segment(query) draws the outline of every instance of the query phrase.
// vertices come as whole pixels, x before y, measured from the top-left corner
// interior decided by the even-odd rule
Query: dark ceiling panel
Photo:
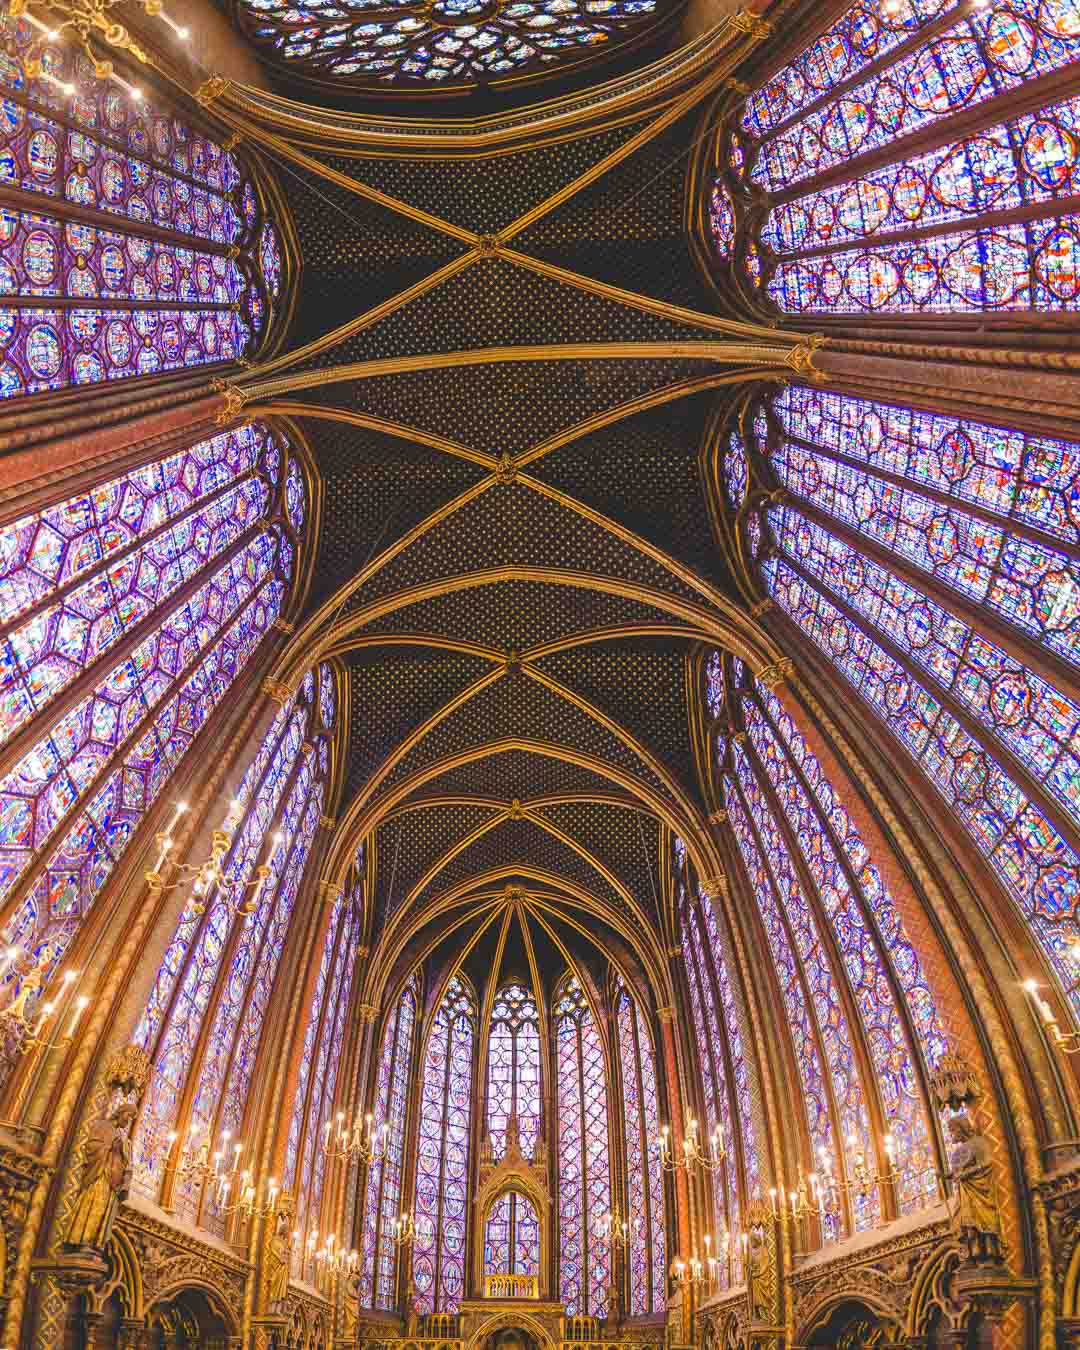
[[[449,367],[389,374],[361,380],[335,381],[303,392],[304,400],[376,414],[494,455],[519,452],[585,420],[633,399],[693,377],[716,373],[714,362],[666,357],[626,359],[509,361],[497,364]]]
[[[405,813],[383,824],[376,833],[380,864],[375,894],[375,911],[378,923],[384,922],[399,910],[428,870],[472,831],[496,816],[497,812],[481,807],[457,805],[450,807],[436,807]]]
[[[701,600],[698,592],[653,560],[587,518],[521,484],[495,485],[431,529],[367,582],[349,606],[356,609],[379,597],[442,577],[514,565],[581,571],[631,582],[686,599]],[[567,607],[575,604],[572,593],[566,596]]]
[[[561,189],[628,140],[637,131],[637,123],[541,147],[508,154],[439,159],[402,158],[358,159],[335,156],[320,156],[329,165],[415,207],[479,234],[493,235]]]
[[[394,647],[365,648],[348,656],[352,715],[350,742],[350,760],[344,801],[350,802],[384,760],[417,728],[450,700],[490,669],[490,663],[478,657],[434,648]]]
[[[539,667],[561,683],[587,698],[594,706],[631,731],[639,741],[659,759],[688,792],[695,781],[685,693],[685,664],[689,649],[686,643],[641,638],[615,643],[601,643],[554,654],[538,661]]]
[[[505,581],[486,586],[459,590],[403,608],[366,626],[366,632],[430,632],[455,637],[465,634],[481,635],[484,642],[502,651],[521,651],[569,637],[575,633],[617,625],[668,623],[674,621],[664,611],[621,596],[581,590],[569,596],[565,587],[539,582]]]
[[[485,471],[471,463],[434,449],[382,433],[313,418],[300,418],[300,424],[311,445],[324,485],[318,549],[313,588],[307,607],[309,613],[376,556],[413,527],[485,475]]]
[[[559,794],[617,793],[622,790],[611,780],[567,760],[515,749],[483,758],[447,771],[420,789],[420,795],[481,795],[507,801]]]

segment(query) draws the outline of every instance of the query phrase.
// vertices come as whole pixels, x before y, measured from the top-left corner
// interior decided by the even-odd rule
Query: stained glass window
[[[1052,823],[1055,813],[1080,821],[1076,751],[1080,705],[1002,646],[991,626],[1016,630],[1058,661],[1076,664],[1080,648],[1075,520],[1071,514],[1080,451],[1068,443],[983,424],[799,387],[780,394],[773,407],[783,433],[770,457],[775,472],[792,494],[791,504],[769,510],[770,529],[778,554],[763,567],[772,595],[882,716],[956,811],[1017,902],[1066,988],[1074,985],[1076,964],[1068,950],[1078,934],[1069,912],[1080,893],[1080,859]],[[986,632],[961,617],[975,606],[986,616]],[[958,608],[945,604],[951,591]]]
[[[718,1129],[726,1152],[725,1165],[711,1172],[715,1250],[738,1260],[741,1206],[738,1186],[737,1163],[739,1134],[730,1099],[727,1064],[724,1055],[724,1037],[696,915],[686,912],[683,919],[682,944],[689,988],[691,1013],[705,1100],[705,1132],[710,1140]],[[724,1260],[719,1270],[719,1285],[726,1289],[738,1276]],[[729,1236],[726,1244],[721,1240],[724,1233]]]
[[[628,1255],[631,1316],[662,1311],[665,1306],[667,1271],[663,1173],[659,1147],[660,1118],[657,1078],[652,1044],[641,1010],[625,988],[617,997],[616,1016],[625,1132],[628,1199],[626,1211],[631,1233]]]
[[[837,1157],[837,1137],[844,1138],[844,1125],[856,1118],[861,1106],[861,1095],[849,1042],[838,1039],[837,1022],[827,1022],[837,996],[827,973],[822,979],[830,982],[809,988],[775,883],[751,820],[756,803],[744,807],[737,779],[725,778],[725,800],[729,818],[757,904],[774,965],[801,1080],[803,1106],[815,1161]],[[842,1229],[837,1215],[827,1214],[821,1219],[826,1242],[841,1236]],[[823,1015],[826,1019],[823,1036],[817,1019]],[[843,1120],[837,1120],[837,1105],[845,1109]],[[822,1062],[829,1065],[829,1080],[822,1068]],[[745,772],[745,758],[737,766]]]
[[[0,398],[226,361],[248,354],[264,331],[283,277],[280,243],[243,161],[188,124],[156,97],[135,101],[114,84],[97,80],[85,55],[64,45],[46,48],[43,77],[29,80],[21,60],[34,31],[26,21],[5,19],[0,27],[0,79],[4,94],[4,115],[0,129],[0,182],[30,196],[28,209],[0,207]]]
[[[605,1317],[612,1275],[609,1245],[599,1240],[602,1224],[612,1207],[609,1169],[607,1083],[603,1041],[578,979],[569,976],[561,987],[553,1006],[557,1074],[559,1225],[559,1296],[568,1313]]]
[[[531,992],[520,984],[510,984],[500,990],[493,1005],[488,1042],[487,1094],[487,1125],[493,1156],[497,1160],[504,1155],[509,1121],[516,1116],[522,1155],[530,1160],[534,1155],[540,1131],[540,1049],[537,1008]]]
[[[598,47],[611,48],[623,42],[643,40],[656,23],[663,7],[655,0],[604,0],[604,4],[571,0],[436,0],[433,5],[401,0],[390,9],[373,11],[330,9],[312,0],[242,0],[240,10],[244,27],[257,44],[313,79],[379,89],[461,91],[564,68],[588,59]]]
[[[748,479],[748,467],[744,442],[739,434],[733,432],[728,438],[723,460],[723,471],[728,500],[731,507],[736,510],[741,506],[746,494]]]
[[[287,598],[297,540],[264,466],[288,455],[280,436],[258,424],[213,438],[96,485],[0,529],[0,595],[5,615],[0,666],[0,739],[11,767],[0,782],[0,942],[20,949],[0,988],[10,998],[35,964],[49,979],[140,825],[233,681],[253,655]]]
[[[297,695],[281,708],[255,754],[221,826],[232,840],[222,864],[222,880],[203,893],[196,887],[180,917],[134,1039],[153,1058],[155,1071],[134,1139],[137,1187],[150,1199],[169,1201],[182,1216],[220,1233],[224,1227],[213,1187],[205,1195],[197,1183],[176,1174],[180,1146],[161,1147],[170,1130],[194,1150],[208,1142],[217,1150],[226,1131],[233,1140],[243,1138],[244,1113],[262,1031],[293,910],[323,806],[329,764],[326,737],[317,727],[318,684],[336,678],[330,666],[306,674]],[[268,867],[267,878],[255,893],[254,879],[258,866]],[[255,910],[247,909],[256,893]]]
[[[776,197],[759,234],[772,259],[766,290],[781,311],[821,314],[1075,310],[1079,297],[1080,218],[1055,210],[1055,198],[1074,198],[1080,102],[1073,98],[1003,119],[999,97],[1038,75],[1054,72],[1080,57],[1080,29],[1071,0],[1029,0],[964,7],[942,0],[922,7],[903,6],[891,15],[854,6],[818,41],[750,98],[743,129],[758,137],[750,173],[755,183]],[[904,155],[905,137],[921,130],[934,148]],[[921,43],[900,43],[932,18],[945,22]],[[949,135],[949,121],[964,110],[963,134]]]
[[[895,1146],[897,1203],[901,1214],[920,1208],[936,1199],[937,1187],[931,1167],[930,1134],[911,1034],[898,1002],[897,968],[903,971],[905,1004],[920,1009],[914,1035],[923,1034],[923,1047],[934,1064],[946,1048],[945,1034],[938,1022],[930,990],[921,976],[917,956],[905,935],[893,903],[878,874],[863,874],[876,902],[871,909],[852,864],[867,861],[867,854],[848,818],[846,838],[853,852],[847,853],[833,834],[809,784],[815,781],[831,808],[837,806],[817,763],[773,697],[766,706],[772,715],[780,714],[787,736],[786,745],[766,712],[753,696],[743,698],[742,711],[762,779],[772,787],[816,890],[820,923],[830,925],[838,958],[833,963],[834,979],[845,980],[860,1014],[888,1130]],[[878,918],[884,919],[883,930],[892,940],[887,950]],[[800,752],[789,756],[787,744]],[[805,779],[799,768],[810,771]]]
[[[334,903],[323,940],[321,958],[307,1020],[298,1070],[282,1185],[297,1199],[295,1223],[300,1232],[323,1231],[319,1219],[327,1161],[322,1147],[327,1124],[331,1121],[357,954],[363,904],[362,853],[355,862],[352,883]],[[325,682],[330,694],[320,698],[325,723],[326,704],[333,705],[332,682]],[[301,1246],[297,1242],[293,1250],[294,1273],[300,1274]]]
[[[475,994],[463,976],[451,978],[429,1032],[423,1070],[418,1135],[414,1217],[416,1233],[411,1256],[418,1309],[422,1312],[456,1312],[465,1287],[465,1277],[471,1117],[477,1014]]]
[[[713,243],[719,257],[726,260],[730,257],[734,247],[736,222],[734,210],[730,195],[718,179],[713,186],[710,199],[709,220]]]
[[[484,1275],[507,1274],[537,1275],[539,1271],[540,1241],[539,1221],[534,1206],[527,1196],[517,1191],[508,1191],[499,1197],[489,1210],[484,1233]]]
[[[360,1305],[389,1311],[397,1306],[397,1248],[393,1239],[393,1226],[402,1213],[402,1191],[408,1103],[414,1051],[414,1036],[418,1007],[418,991],[415,977],[406,984],[389,1015],[384,1028],[377,1068],[374,1116],[377,1130],[383,1123],[387,1126],[385,1156],[369,1165],[361,1231],[359,1278]]]
[[[711,717],[719,717],[723,711],[724,703],[724,681],[722,657],[720,651],[713,651],[710,656],[706,668],[706,703]]]

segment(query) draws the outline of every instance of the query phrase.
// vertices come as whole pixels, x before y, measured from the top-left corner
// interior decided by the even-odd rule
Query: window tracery
[[[389,6],[370,0],[349,10],[329,8],[307,0],[238,0],[243,25],[257,43],[312,79],[406,91],[463,91],[481,84],[521,78],[576,64],[599,47],[643,39],[655,27],[662,12],[657,0],[438,0],[429,5],[400,0]]]
[[[385,1156],[369,1165],[361,1229],[359,1276],[359,1300],[361,1306],[389,1311],[397,1307],[397,1249],[393,1240],[393,1225],[401,1214],[405,1145],[419,995],[418,981],[414,975],[403,989],[386,1022],[377,1065],[375,1088],[375,1119],[388,1127]]]
[[[530,1160],[534,1157],[541,1127],[540,1098],[540,1046],[538,1013],[532,991],[515,982],[500,989],[493,1005],[488,1036],[487,1097],[487,1126],[493,1159],[497,1161],[505,1152],[508,1123],[516,1115],[522,1156]]]
[[[418,1131],[413,1270],[418,1309],[422,1312],[456,1312],[465,1287],[472,1096],[477,1020],[476,998],[465,977],[453,976],[434,1017],[424,1061]]]
[[[596,1317],[608,1316],[608,1292],[612,1277],[609,1245],[599,1241],[600,1226],[612,1207],[609,1162],[607,1084],[604,1047],[600,1032],[578,979],[567,976],[554,1000],[553,1015],[556,1050],[558,1124],[558,1150],[559,1296],[569,1315],[583,1313]]]
[[[1070,950],[1079,935],[1073,912],[1080,894],[1080,860],[1067,835],[1077,819],[1075,743],[1080,707],[1050,679],[1051,665],[1034,671],[1001,645],[1011,630],[1068,665],[1076,664],[1076,527],[1069,504],[1078,462],[1077,448],[1055,439],[800,387],[777,398],[773,411],[782,433],[767,458],[791,496],[768,513],[772,550],[761,568],[770,594],[858,690],[928,775],[1010,892],[1066,991],[1076,982],[1076,962]],[[977,602],[979,622],[969,621],[965,601]]]
[[[228,816],[233,840],[222,864],[222,881],[204,894],[193,893],[180,917],[133,1040],[152,1057],[155,1070],[133,1142],[137,1187],[151,1200],[168,1197],[180,1215],[220,1234],[225,1226],[212,1189],[203,1194],[202,1179],[175,1174],[181,1147],[216,1146],[224,1131],[241,1140],[246,1103],[264,1022],[297,896],[325,799],[329,769],[327,730],[319,724],[317,684],[336,679],[331,666],[306,674],[297,695],[282,706],[252,759]],[[249,883],[259,863],[270,868],[254,913],[238,913],[232,885]],[[161,1146],[171,1130],[174,1143]]]
[[[537,1275],[539,1271],[540,1243],[539,1219],[532,1201],[521,1192],[510,1190],[501,1195],[491,1207],[485,1224],[484,1243],[484,1275],[503,1274]]]
[[[299,1232],[323,1231],[320,1216],[327,1157],[323,1149],[324,1129],[332,1118],[359,942],[363,899],[362,869],[363,851],[355,859],[353,884],[334,901],[324,940],[315,988],[311,999],[299,1063],[282,1186],[297,1199],[295,1222]],[[334,706],[333,686],[328,680],[320,690],[320,714],[327,729],[333,726]],[[294,1274],[301,1274],[302,1247],[297,1243],[293,1249]]]
[[[667,1270],[663,1172],[660,1159],[658,1087],[651,1040],[639,1007],[626,989],[620,991],[616,1000],[616,1018],[623,1101],[628,1196],[627,1215],[631,1236],[628,1252],[630,1311],[633,1316],[664,1310],[666,1298]]]
[[[45,48],[43,76],[28,79],[22,58],[33,32],[27,21],[6,19],[0,27],[0,84],[5,95],[0,140],[0,399],[234,360],[250,353],[267,333],[282,289],[283,254],[278,231],[244,161],[150,96],[136,101],[114,86],[98,81],[85,55],[61,45]]]
[[[750,96],[727,142],[747,156],[749,182],[768,195],[766,211],[752,206],[727,167],[720,166],[708,203],[728,197],[732,212],[710,214],[712,243],[721,259],[741,255],[748,275],[782,313],[820,315],[1073,311],[1080,295],[1076,280],[1080,222],[1068,205],[1075,194],[1078,102],[1049,92],[1041,106],[1009,115],[1007,95],[1069,65],[1080,57],[1080,29],[1070,0],[995,1],[973,7],[942,3],[850,8],[829,30]]]
[[[4,927],[0,940],[31,957],[48,981],[78,934],[102,888],[212,713],[252,657],[289,596],[297,538],[267,467],[294,461],[285,439],[258,423],[179,450],[22,518],[0,532],[3,598],[10,602],[0,677],[0,739],[13,763],[0,783],[0,887]],[[14,997],[21,967],[16,962],[5,973],[6,992]]]

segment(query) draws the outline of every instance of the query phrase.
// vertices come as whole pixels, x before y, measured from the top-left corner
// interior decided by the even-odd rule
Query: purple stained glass
[[[1080,216],[1068,215],[1012,224],[962,229],[953,233],[847,251],[834,251],[823,257],[780,262],[769,279],[767,290],[779,308],[790,313],[858,313],[975,312],[1025,309],[1072,312],[1080,300]]]
[[[519,984],[509,984],[499,991],[492,1009],[488,1043],[488,1075],[487,1127],[495,1159],[501,1158],[506,1146],[506,1135],[510,1120],[516,1117],[521,1151],[526,1158],[532,1158],[539,1138],[540,1120],[540,1052],[537,1008],[531,991]]]
[[[738,510],[745,498],[748,481],[748,466],[745,447],[742,437],[737,433],[732,433],[728,438],[723,460],[723,471],[726,490],[729,503],[734,510]]]
[[[317,980],[305,1031],[287,1148],[284,1187],[297,1197],[296,1225],[302,1232],[326,1230],[320,1215],[326,1161],[322,1149],[326,1125],[331,1122],[354,971],[356,967],[363,899],[362,883],[357,879],[349,896],[344,894],[335,902],[327,927]],[[294,1260],[301,1254],[295,1249]]]
[[[384,1028],[376,1076],[375,1116],[377,1129],[387,1125],[385,1157],[369,1166],[361,1226],[359,1289],[361,1306],[389,1310],[397,1306],[397,1249],[393,1240],[393,1225],[401,1214],[408,1099],[414,1052],[414,1035],[418,1005],[418,992],[415,977],[408,982],[390,1012]]]
[[[813,104],[870,63],[886,56],[888,52],[955,6],[957,0],[900,0],[896,3],[872,7],[852,6],[812,44],[748,98],[742,125],[759,138]]]
[[[332,667],[325,663],[320,666],[320,683],[319,687],[320,711],[323,726],[325,730],[331,731],[334,726],[336,706],[335,681]]]
[[[497,1199],[489,1211],[484,1231],[484,1275],[505,1274],[537,1275],[539,1271],[540,1239],[539,1220],[532,1202],[523,1193],[511,1190],[506,1192]]]
[[[997,518],[1034,526],[1065,541],[1080,542],[1080,445],[948,415],[930,413],[794,385],[778,394],[774,406],[788,433],[812,449],[816,447],[861,462],[881,474],[899,478],[980,508]]]
[[[750,176],[767,191],[778,191],[885,146],[928,125],[1021,85],[1026,80],[1060,69],[1080,56],[1080,26],[1072,0],[1012,0],[1009,6],[990,4],[969,11],[926,43],[833,98],[809,107],[807,113],[763,139]]]
[[[603,1044],[590,1008],[577,979],[568,976],[553,1004],[553,1018],[556,1043],[559,1216],[559,1296],[569,1314],[583,1313],[597,1317],[607,1317],[607,1297],[612,1274],[609,1245],[601,1240],[602,1221],[612,1208],[608,1149],[607,1082]]]
[[[256,253],[271,294],[281,288],[280,252],[272,224],[240,216],[231,197],[243,179],[233,156],[145,98],[136,104],[106,82],[97,81],[84,53],[60,47],[46,49],[45,66],[59,84],[25,77],[21,53],[35,33],[26,23],[7,20],[0,31],[5,116],[0,124],[0,182],[41,198],[42,213],[0,209],[0,296],[59,301],[55,308],[9,308],[0,312],[0,398],[235,359],[250,350],[253,336],[243,301],[251,289],[247,279]],[[87,223],[87,210],[114,218],[109,227]],[[59,87],[69,80],[79,87],[75,96],[64,95]],[[94,309],[98,300],[108,300],[114,309]]]
[[[295,530],[300,531],[303,527],[305,515],[306,493],[303,476],[296,460],[290,456],[287,465],[285,488],[288,517]]]
[[[617,1034],[623,1095],[628,1197],[627,1216],[630,1227],[630,1241],[627,1254],[630,1280],[630,1311],[633,1316],[663,1311],[666,1298],[666,1233],[662,1170],[658,1143],[660,1126],[656,1078],[651,1041],[637,1005],[625,989],[619,993],[616,1005]]]
[[[1033,801],[1028,800],[999,764],[967,734],[929,689],[861,629],[849,621],[824,594],[798,574],[782,558],[774,558],[762,567],[772,597],[822,650],[891,729],[965,825],[1011,895],[1056,972],[1078,1014],[1080,1005],[1070,950],[1080,939],[1080,928],[1071,916],[1080,899],[1080,862]]]
[[[257,471],[258,458],[267,435],[264,427],[249,426],[202,442],[0,528],[0,600],[5,620],[0,642],[0,743],[4,743],[33,717],[41,712],[84,670],[152,618],[171,595],[252,531],[269,506],[269,486]]]
[[[888,1127],[896,1147],[897,1196],[901,1213],[908,1213],[936,1200],[937,1183],[929,1169],[931,1136],[916,1063],[905,1022],[891,988],[893,969],[868,910],[864,910],[857,883],[842,862],[823,818],[778,735],[753,697],[743,699],[745,722],[765,779],[772,785],[813,880],[822,909],[829,922],[847,981],[860,1015]],[[941,1050],[945,1043],[943,1030],[936,1026],[932,1044]]]
[[[709,220],[714,248],[720,258],[726,260],[730,258],[734,247],[736,224],[735,214],[730,194],[718,179],[714,184],[709,198]]]
[[[141,1164],[136,1184],[149,1199],[158,1200],[168,1158],[152,1144],[172,1128],[195,1145],[211,1139],[216,1146],[221,1130],[230,1129],[236,1138],[267,997],[318,813],[323,785],[314,781],[314,757],[305,758],[300,752],[312,730],[311,702],[302,699],[281,708],[248,768],[239,792],[222,826],[233,840],[223,863],[223,883],[192,899],[181,916],[135,1039],[153,1057],[156,1070],[133,1144]],[[237,897],[251,884],[257,864],[265,861],[271,869],[256,911],[250,918],[237,912]],[[200,1196],[192,1186],[181,1186],[175,1202],[188,1215],[198,1218]],[[184,1120],[177,1115],[184,1086],[189,1079],[198,1085],[197,1095]],[[226,1121],[218,1113],[225,1074],[231,1086]],[[200,1033],[208,1015],[212,1017],[212,1033],[200,1047]],[[201,1217],[212,1227],[221,1227],[211,1211]]]
[[[1074,818],[1080,820],[1080,705],[1013,658],[927,594],[886,567],[865,556],[792,508],[782,507],[769,514],[773,532],[784,553],[822,582],[833,598],[852,607],[886,643],[899,642],[905,656],[922,669],[929,680],[953,697],[993,739],[1013,754]],[[1069,635],[1077,649],[1068,653],[1075,660],[1080,654],[1080,614]],[[963,536],[954,528],[945,544],[956,549]],[[864,498],[868,512],[874,497],[868,488]],[[929,523],[931,535],[938,521]]]
[[[476,999],[471,987],[462,976],[452,977],[434,1018],[425,1054],[418,1130],[414,1216],[416,1231],[412,1257],[418,1309],[423,1313],[456,1311],[464,1289],[473,1065],[476,1043]]]
[[[718,1008],[711,981],[711,974],[695,915],[688,912],[683,916],[682,949],[690,997],[691,1014],[705,1101],[705,1131],[710,1141],[718,1135],[727,1154],[724,1166],[715,1168],[711,1174],[715,1251],[738,1260],[737,1237],[741,1230],[737,1171],[738,1135],[731,1107],[727,1065]],[[721,1288],[730,1287],[737,1276],[723,1258],[718,1274]]]
[[[725,687],[724,682],[722,656],[719,651],[713,651],[710,656],[706,666],[706,701],[710,716],[715,718],[720,716],[724,708]]]

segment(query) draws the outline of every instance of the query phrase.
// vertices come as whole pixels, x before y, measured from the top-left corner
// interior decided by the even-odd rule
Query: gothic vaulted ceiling
[[[301,241],[302,281],[287,351],[243,382],[245,410],[289,416],[313,450],[323,484],[320,542],[296,660],[334,652],[350,678],[352,719],[337,847],[339,863],[369,840],[371,933],[433,946],[443,929],[417,937],[435,914],[456,915],[513,883],[597,934],[652,934],[653,954],[663,951],[658,858],[662,828],[692,835],[706,817],[692,735],[688,681],[698,680],[705,646],[724,639],[753,653],[755,626],[740,609],[710,528],[698,463],[733,370],[745,371],[747,335],[732,340],[691,258],[685,228],[686,150],[695,133],[695,108],[658,124],[655,105],[587,132],[497,154],[410,157],[317,146],[282,156],[279,168]]]

